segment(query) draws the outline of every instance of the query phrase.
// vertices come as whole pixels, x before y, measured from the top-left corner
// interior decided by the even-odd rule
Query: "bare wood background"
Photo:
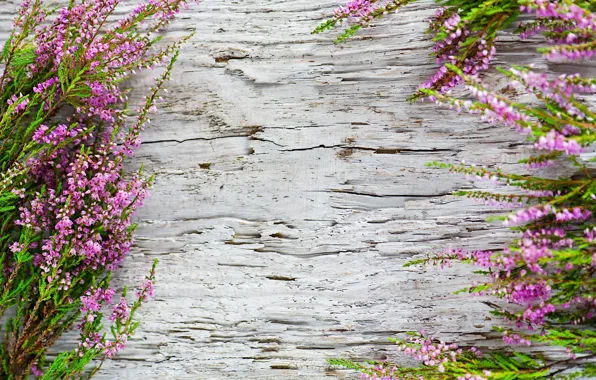
[[[141,314],[143,324],[124,352],[104,367],[99,379],[295,379],[352,378],[353,373],[330,369],[324,359],[339,356],[361,359],[396,358],[395,350],[386,337],[422,328],[446,339],[462,336],[467,343],[481,346],[499,344],[488,338],[491,321],[486,319],[486,305],[451,293],[470,281],[470,271],[461,267],[443,272],[401,267],[412,256],[445,247],[489,248],[502,246],[509,235],[501,226],[484,222],[490,208],[450,196],[451,191],[471,186],[460,177],[423,166],[428,161],[468,162],[519,170],[515,163],[527,151],[522,138],[513,132],[477,123],[473,118],[425,104],[409,104],[404,99],[436,69],[428,55],[431,42],[424,33],[426,19],[433,13],[433,1],[423,0],[358,35],[349,45],[333,46],[333,34],[313,36],[309,32],[331,13],[338,0],[209,0],[183,14],[164,34],[167,41],[198,30],[182,53],[165,103],[144,135],[144,142],[130,166],[131,171],[142,163],[158,177],[151,197],[138,215],[140,225],[134,250],[120,273],[120,283],[136,284],[156,257],[160,259],[157,295]],[[534,47],[503,32],[498,61],[547,65],[534,54]],[[16,0],[0,0],[0,40],[5,40],[16,5]],[[550,66],[557,71],[574,71],[574,66]],[[137,85],[148,84],[150,75],[136,78]],[[125,12],[134,1],[126,0]]]

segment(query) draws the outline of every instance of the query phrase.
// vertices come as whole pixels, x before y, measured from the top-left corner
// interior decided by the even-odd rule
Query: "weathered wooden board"
[[[134,250],[120,274],[119,281],[135,284],[145,273],[154,257],[160,258],[158,295],[142,312],[143,326],[125,351],[105,367],[98,379],[313,379],[353,377],[349,372],[330,370],[324,359],[338,356],[374,359],[395,358],[395,348],[387,343],[387,336],[422,328],[446,339],[458,336],[476,345],[499,344],[486,338],[491,322],[486,320],[486,305],[451,293],[470,281],[470,270],[459,268],[443,272],[401,267],[411,256],[444,247],[490,248],[502,246],[510,234],[502,227],[484,222],[490,208],[450,196],[451,191],[470,186],[463,178],[423,166],[428,161],[462,161],[512,169],[527,150],[514,132],[477,123],[473,118],[424,104],[408,104],[405,99],[435,68],[427,56],[431,42],[424,33],[426,19],[432,12],[432,0],[422,1],[357,36],[349,45],[333,46],[332,35],[311,36],[310,31],[330,14],[338,0],[259,1],[255,0],[210,0],[187,12],[164,35],[168,41],[194,30],[198,31],[182,53],[167,100],[144,137],[144,142],[129,168],[143,164],[158,175],[153,193],[138,217],[140,225]],[[506,33],[502,37],[513,41],[499,51],[498,60],[547,65],[533,54],[533,44],[517,42]],[[5,37],[17,2],[0,0],[0,37]],[[139,84],[148,83],[148,77],[135,79]],[[551,66],[555,70],[574,70],[563,66]]]

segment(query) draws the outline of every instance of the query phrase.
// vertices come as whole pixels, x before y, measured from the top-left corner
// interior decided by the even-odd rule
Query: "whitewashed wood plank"
[[[337,1],[212,0],[183,14],[164,35],[168,41],[196,29],[197,33],[182,52],[166,103],[145,133],[143,144],[129,166],[131,170],[143,164],[158,175],[152,196],[138,215],[140,225],[134,250],[119,274],[118,283],[133,283],[143,276],[155,256],[160,258],[157,296],[141,313],[143,324],[125,352],[106,365],[97,379],[296,379],[353,378],[349,372],[329,369],[324,359],[339,356],[366,359],[400,358],[385,338],[398,333],[423,328],[447,339],[458,337],[478,346],[495,345],[499,342],[487,338],[491,322],[485,319],[487,307],[477,300],[451,294],[472,279],[466,267],[425,273],[419,268],[401,268],[411,256],[444,247],[499,248],[511,235],[507,230],[483,220],[493,209],[448,195],[454,190],[472,186],[459,177],[423,165],[430,160],[462,161],[512,169],[528,150],[514,132],[477,123],[476,119],[424,104],[409,104],[404,99],[436,68],[428,58],[430,40],[423,32],[433,6],[430,0],[422,1],[362,32],[349,45],[333,46],[331,34],[313,36],[308,33],[330,13]],[[538,60],[530,43],[519,43],[505,32],[502,38],[512,40],[497,54],[498,62],[534,63],[557,71],[590,70],[584,65],[567,67]],[[0,37],[6,36],[16,1],[0,0]],[[150,75],[133,79],[133,85],[149,84]],[[71,344],[72,339],[64,339],[61,348]]]

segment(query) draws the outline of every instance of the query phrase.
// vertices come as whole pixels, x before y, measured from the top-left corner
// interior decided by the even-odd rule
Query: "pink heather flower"
[[[521,7],[521,11],[535,11],[537,16],[543,18],[557,18],[563,20],[574,22],[575,27],[585,29],[596,30],[596,23],[595,16],[591,13],[580,7],[574,4],[561,3],[557,2],[552,2],[548,0],[538,0],[526,6]]]
[[[12,105],[14,104],[18,101],[18,97],[16,95],[12,95],[12,97],[11,97],[7,100],[7,104]],[[21,95],[22,97],[22,94]]]
[[[520,320],[536,325],[540,325],[544,324],[544,320],[546,315],[556,311],[556,307],[552,304],[545,304],[543,301],[540,305],[528,307],[523,313]]]
[[[552,213],[552,208],[549,204],[544,206],[534,206],[517,211],[515,214],[509,216],[507,220],[503,222],[503,225],[506,226],[518,225],[528,223],[542,218]]]
[[[31,366],[30,371],[31,369],[31,374],[38,377],[43,375],[43,373],[42,371],[38,369],[37,364],[35,361]]]
[[[590,243],[594,242],[594,240],[596,236],[596,227],[591,228],[593,229],[586,228],[584,231],[584,234],[587,241]]]
[[[576,5],[565,2],[554,2],[546,0],[532,1],[520,7],[522,11],[535,12],[536,16],[541,20],[553,19],[563,21],[563,24],[559,23],[554,30],[546,23],[534,23],[535,27],[527,30],[522,34],[522,38],[526,38],[539,32],[544,31],[556,32],[560,37],[550,41],[559,45],[547,50],[546,55],[548,59],[569,59],[573,60],[582,59],[589,59],[596,56],[596,52],[591,45],[582,45],[582,41],[588,41],[593,33],[596,29],[596,18],[594,14]],[[565,35],[564,31],[571,31]],[[587,36],[585,39],[583,35]]]
[[[531,169],[541,169],[550,167],[554,166],[555,162],[551,160],[544,160],[546,161],[534,162],[527,164],[527,167]]]
[[[368,20],[372,19],[371,13],[376,9],[374,8],[369,0],[352,0],[345,5],[335,9],[334,14],[336,19],[355,18],[364,20]]]
[[[509,294],[504,297],[511,302],[521,305],[530,305],[537,302],[550,299],[551,295],[551,287],[544,282],[541,282],[533,284],[522,283],[512,284],[510,289],[508,289]]]
[[[577,141],[572,139],[568,139],[562,134],[554,130],[550,130],[545,136],[541,136],[535,144],[535,147],[540,150],[555,151],[561,151],[568,155],[576,155],[582,152],[582,148]]]
[[[471,33],[462,22],[459,14],[455,13],[449,13],[449,9],[442,8],[437,11],[435,18],[430,20],[430,30],[444,30],[447,32],[446,37],[442,40],[437,41],[433,47],[433,51],[437,52],[437,62],[439,64],[448,62],[456,65],[460,59],[462,45]],[[475,53],[465,58],[461,68],[464,73],[469,76],[475,76],[488,68],[490,63],[496,52],[495,48],[491,42],[481,38],[475,46],[465,48]],[[462,83],[463,79],[459,76],[449,72],[446,66],[441,66],[437,72],[429,79],[420,85],[419,89],[429,88],[435,89],[441,93],[445,93],[450,89]],[[429,100],[436,101],[435,97],[430,97]]]
[[[154,286],[153,281],[150,279],[146,279],[142,284],[138,290],[137,293],[137,297],[142,301],[147,301],[149,296],[153,296]]]
[[[479,88],[475,86],[468,86],[468,88],[477,99],[480,102],[487,105],[488,107],[482,111],[481,116],[482,120],[492,124],[501,123],[507,126],[515,129],[519,132],[523,132],[526,128],[529,120],[527,116],[517,110],[494,93],[487,90]]]
[[[68,290],[72,284],[89,287],[78,301],[64,293],[65,299],[86,314],[80,325],[82,337],[76,352],[82,357],[91,349],[110,358],[123,348],[128,338],[126,333],[117,335],[115,341],[108,341],[96,331],[88,331],[91,322],[98,322],[103,307],[112,302],[114,290],[93,287],[94,283],[82,279],[101,278],[101,274],[118,266],[129,251],[132,243],[131,218],[148,194],[149,183],[139,175],[124,178],[123,161],[140,143],[139,133],[148,120],[142,119],[130,126],[122,106],[127,100],[126,93],[120,90],[120,85],[134,69],[162,67],[178,46],[158,54],[143,31],[163,28],[186,4],[187,0],[148,0],[115,24],[104,23],[121,0],[81,1],[56,11],[53,20],[45,21],[45,12],[36,8],[42,1],[24,0],[14,23],[15,35],[27,28],[32,32],[26,43],[35,49],[34,61],[23,69],[32,91],[25,94],[8,94],[6,108],[21,118],[34,106],[41,111],[52,111],[50,116],[68,111],[71,115],[61,125],[48,119],[31,132],[31,141],[37,143],[35,154],[16,163],[0,176],[0,186],[20,197],[15,225],[30,228],[37,241],[24,243],[9,241],[7,256],[14,256],[28,248],[33,256],[32,263],[50,285],[59,292]],[[78,70],[88,70],[79,77],[82,96],[70,91],[67,100],[58,72],[65,64]],[[123,297],[112,309],[111,321],[127,319],[131,311]],[[139,291],[143,302],[153,294],[153,281],[147,280]],[[146,23],[139,30],[129,27],[140,15]],[[163,74],[151,91],[156,93],[168,76]],[[35,376],[42,376],[36,362],[29,370]],[[9,76],[1,80],[0,89],[15,80]],[[19,176],[28,176],[23,185],[12,180]],[[15,266],[9,264],[4,266],[7,273],[13,271]],[[37,26],[26,23],[32,14]],[[153,112],[155,104],[146,106]],[[113,25],[108,31],[103,25]],[[146,111],[143,106],[138,114]]]
[[[13,112],[13,113],[17,114],[21,112],[25,109],[29,102],[29,100],[27,97],[20,102],[18,104],[15,108]]]
[[[45,142],[43,140],[44,135],[48,129],[48,128],[46,125],[42,124],[34,133],[32,137],[33,140],[39,143]]]
[[[449,361],[456,362],[459,355],[461,355],[463,351],[455,344],[447,344],[442,341],[438,343],[434,342],[432,337],[424,337],[422,333],[420,337],[411,337],[403,344],[398,345],[398,350],[401,351],[426,365],[432,366],[441,364]],[[474,348],[473,348],[472,352],[478,356],[482,356],[480,352]]]
[[[108,303],[108,304],[112,302],[112,298],[115,293],[114,289],[109,288],[104,290],[100,288],[101,289],[90,290],[85,293],[81,298],[82,307],[80,309],[82,313],[91,312],[97,312],[100,310],[102,303]]]
[[[126,335],[122,334],[117,336],[117,340],[113,342],[108,340],[105,341],[104,347],[104,355],[105,355],[109,358],[111,358],[124,348],[125,343],[126,343],[128,338]]]
[[[590,210],[585,210],[579,207],[576,207],[571,210],[565,209],[561,210],[555,214],[557,221],[567,222],[577,220],[581,221],[582,220],[586,220],[590,218],[591,214]]]
[[[20,252],[24,250],[25,246],[24,244],[21,244],[17,242],[15,242],[9,245],[9,247],[10,251],[14,253]]]
[[[114,305],[112,313],[110,317],[111,322],[115,322],[116,320],[123,321],[127,319],[129,315],[129,309],[126,298],[122,297],[121,298],[118,304]]]
[[[59,78],[60,77],[53,77],[43,82],[38,84],[33,87],[33,91],[36,93],[40,94],[44,93],[51,87],[56,84],[60,83]]]

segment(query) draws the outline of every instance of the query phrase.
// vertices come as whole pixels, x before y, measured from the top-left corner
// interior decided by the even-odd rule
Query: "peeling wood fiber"
[[[512,236],[500,226],[484,222],[493,209],[448,195],[454,190],[473,187],[458,176],[423,166],[427,161],[469,162],[519,171],[516,162],[529,152],[521,137],[511,131],[478,123],[474,118],[430,105],[406,103],[407,96],[437,68],[428,57],[432,41],[423,33],[434,2],[424,0],[360,33],[348,45],[332,45],[333,33],[313,36],[309,32],[329,15],[339,0],[208,0],[182,15],[163,35],[169,42],[196,29],[197,33],[183,49],[165,102],[142,138],[144,142],[129,165],[130,171],[142,165],[157,176],[152,195],[138,215],[139,227],[134,249],[118,276],[118,283],[137,284],[156,256],[160,259],[156,297],[139,314],[143,324],[124,352],[105,364],[97,379],[355,379],[354,373],[328,368],[325,358],[342,356],[357,359],[399,359],[386,337],[423,328],[445,339],[458,337],[480,347],[499,343],[488,338],[492,321],[484,319],[489,308],[478,300],[452,294],[470,281],[468,268],[424,272],[419,268],[402,268],[402,264],[415,255],[446,247],[499,248]],[[502,39],[513,41],[500,47],[496,62],[535,63],[552,71],[576,71],[578,67],[549,64],[536,57],[533,44],[519,43],[506,32]],[[0,40],[5,41],[17,4],[16,0],[0,0]],[[133,79],[133,86],[151,83],[150,74]],[[63,340],[61,348],[73,345],[72,335]],[[135,2],[125,0],[127,10]]]

